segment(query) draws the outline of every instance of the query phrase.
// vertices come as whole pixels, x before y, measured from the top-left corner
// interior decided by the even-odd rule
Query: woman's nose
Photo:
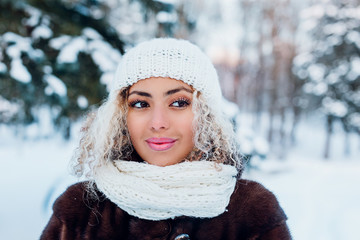
[[[153,131],[158,131],[162,130],[170,128],[169,127],[169,119],[165,109],[162,107],[158,107],[153,109],[150,122],[150,126]]]

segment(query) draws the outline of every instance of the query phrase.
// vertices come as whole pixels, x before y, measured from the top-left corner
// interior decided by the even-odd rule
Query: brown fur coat
[[[158,239],[172,239],[227,240],[255,239],[270,240],[286,240],[291,238],[286,222],[286,217],[273,194],[256,182],[244,180],[239,180],[232,196],[226,212],[214,218],[200,218],[180,217],[173,219],[158,221],[143,220],[128,214],[107,199],[96,201],[85,199],[86,191],[83,183],[76,184],[68,188],[56,201],[53,208],[54,212],[48,224],[42,233],[41,240],[56,240],[94,239],[98,240],[123,239],[139,239],[143,240]],[[175,238],[183,233],[183,238]]]

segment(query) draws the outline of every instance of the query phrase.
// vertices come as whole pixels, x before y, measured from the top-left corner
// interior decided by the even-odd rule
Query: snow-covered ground
[[[279,201],[289,218],[288,222],[294,239],[319,240],[354,240],[358,239],[357,229],[359,224],[358,217],[360,213],[360,193],[358,185],[360,176],[359,136],[350,135],[351,153],[347,158],[343,154],[343,135],[338,132],[333,139],[331,152],[332,156],[329,160],[322,160],[324,137],[321,121],[310,124],[301,124],[298,130],[298,146],[288,151],[287,160],[280,160],[273,157],[265,161],[257,161],[259,169],[244,172],[244,177],[259,181],[278,196]],[[7,126],[0,126],[0,187],[1,191],[0,204],[0,239],[38,239],[51,214],[51,205],[58,195],[70,184],[77,180],[68,174],[68,161],[76,144],[76,139],[66,142],[60,138],[55,138],[36,140],[20,140],[12,135]]]

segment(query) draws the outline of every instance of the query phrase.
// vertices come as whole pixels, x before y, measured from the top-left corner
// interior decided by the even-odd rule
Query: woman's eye
[[[178,100],[173,102],[171,105],[171,106],[179,108],[183,108],[189,106],[190,104],[188,100],[182,99],[183,100]]]
[[[130,105],[130,107],[134,108],[138,108],[142,109],[140,108],[145,108],[149,107],[149,104],[147,102],[143,101],[134,101],[136,102],[131,102]]]

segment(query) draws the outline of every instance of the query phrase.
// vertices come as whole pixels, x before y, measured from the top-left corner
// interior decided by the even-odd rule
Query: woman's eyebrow
[[[193,91],[187,88],[183,87],[178,87],[180,88],[176,88],[168,91],[163,94],[166,96],[171,95],[183,90],[184,91],[191,93],[193,93]]]
[[[152,95],[146,92],[140,91],[133,91],[131,92],[130,92],[128,96],[135,94],[146,97],[152,98]]]
[[[187,88],[183,87],[179,87],[179,88],[172,89],[165,92],[164,95],[165,96],[171,95],[181,91],[185,91],[191,93],[193,93],[193,91]],[[139,91],[135,90],[131,92],[130,92],[128,96],[135,94],[146,97],[152,98],[152,95],[149,93],[143,91]]]

